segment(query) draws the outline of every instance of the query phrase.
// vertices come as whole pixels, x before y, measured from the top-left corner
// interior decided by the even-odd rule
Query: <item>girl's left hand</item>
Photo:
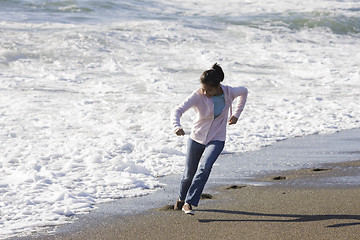
[[[238,118],[237,118],[233,116],[232,116],[228,122],[229,125],[236,124],[238,120]]]

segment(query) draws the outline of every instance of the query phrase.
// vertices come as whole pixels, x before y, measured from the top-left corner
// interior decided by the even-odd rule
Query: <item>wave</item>
[[[360,31],[360,17],[350,17],[342,15],[336,16],[330,13],[313,12],[306,14],[300,14],[296,13],[292,14],[289,14],[289,17],[285,18],[284,23],[291,29],[299,30],[305,28],[326,28],[332,31],[333,33],[343,35],[355,33],[357,35]]]
[[[351,34],[358,34],[360,31],[360,16],[359,18],[360,7],[355,6],[348,8],[342,4],[335,7],[325,6],[320,10],[314,6],[313,11],[297,10],[291,9],[294,5],[288,3],[285,7],[276,9],[260,10],[254,12],[255,6],[238,3],[233,10],[223,5],[223,11],[213,8],[202,11],[195,9],[196,3],[192,2],[181,3],[174,1],[165,2],[153,0],[151,1],[127,0],[111,1],[85,0],[28,0],[20,1],[2,0],[0,3],[0,9],[1,19],[7,20],[24,21],[74,23],[83,22],[92,23],[133,20],[169,20],[184,23],[184,22],[201,29],[209,27],[209,23],[214,23],[214,21],[220,23],[240,25],[263,29],[276,29],[281,28],[293,31],[300,30],[306,28],[323,28],[328,29],[334,33],[342,35]],[[268,0],[262,7],[273,4],[277,0]],[[241,7],[241,10],[237,11],[236,7]]]
[[[275,14],[274,13],[268,14],[259,14],[252,16],[228,17],[218,20],[228,23],[236,25],[243,25],[251,27],[263,29],[276,28],[285,28],[293,31],[296,30],[318,28],[324,28],[328,29],[334,33],[342,35],[353,34],[360,34],[360,18],[355,16],[335,15],[329,12],[312,12],[308,13],[294,12],[295,13]],[[352,11],[356,11],[353,8]]]

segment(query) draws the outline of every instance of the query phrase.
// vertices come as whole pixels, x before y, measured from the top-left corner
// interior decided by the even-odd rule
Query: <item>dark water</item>
[[[325,6],[323,10],[307,11],[282,11],[265,13],[261,11],[254,13],[237,13],[236,7],[231,15],[219,12],[200,14],[192,11],[193,4],[186,4],[176,5],[170,1],[166,2],[162,1],[142,1],[138,0],[116,1],[94,1],[78,0],[55,1],[27,0],[24,1],[0,0],[0,20],[11,21],[36,22],[84,23],[96,24],[110,22],[120,22],[132,20],[161,20],[178,21],[192,25],[196,28],[211,27],[220,27],[224,25],[244,25],[256,28],[266,29],[283,28],[295,31],[305,28],[314,28],[318,27],[328,29],[336,34],[358,34],[360,31],[360,6],[348,4],[348,8],[334,7],[330,7],[333,3],[329,2],[329,8]],[[273,0],[268,3],[274,2],[281,5],[281,1]]]

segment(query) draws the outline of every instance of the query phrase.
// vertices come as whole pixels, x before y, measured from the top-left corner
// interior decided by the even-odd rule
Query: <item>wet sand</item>
[[[146,240],[157,239],[291,239],[360,239],[360,188],[355,185],[343,185],[335,187],[330,186],[320,187],[305,183],[309,182],[325,180],[330,177],[341,178],[347,175],[359,174],[360,161],[353,161],[344,163],[330,164],[320,169],[304,169],[277,173],[257,180],[271,184],[267,186],[230,185],[214,188],[213,193],[202,200],[200,207],[195,208],[195,216],[185,214],[181,211],[175,211],[171,209],[171,205],[156,208],[141,214],[125,216],[111,216],[104,222],[99,222],[90,228],[85,228],[79,231],[39,237],[34,239],[72,239],[76,240],[95,239],[142,239]],[[280,176],[285,177],[275,181]]]
[[[14,240],[35,239],[47,240],[60,239],[88,240],[93,239],[137,239],[141,240],[162,239],[170,240],[185,239],[334,239],[360,239],[360,153],[359,144],[360,128],[327,135],[314,135],[282,141],[258,151],[241,154],[226,154],[219,158],[218,163],[211,175],[204,192],[209,194],[195,210],[195,216],[186,215],[182,212],[171,209],[176,199],[180,175],[170,175],[162,179],[164,186],[152,194],[136,198],[120,199],[110,203],[101,204],[87,215],[74,216],[76,220],[72,223],[55,227],[41,228],[31,236],[13,238]],[[278,162],[279,158],[285,160],[278,167],[288,163],[298,163],[298,170],[282,171],[267,170],[261,171],[262,175],[246,178],[237,171],[244,164],[254,164],[263,162],[266,169],[266,162]]]

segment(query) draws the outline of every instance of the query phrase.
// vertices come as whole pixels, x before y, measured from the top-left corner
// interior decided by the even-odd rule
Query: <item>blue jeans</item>
[[[179,199],[184,200],[191,205],[198,206],[199,201],[205,185],[208,179],[213,165],[222,151],[224,147],[225,141],[213,141],[205,145],[199,143],[189,138],[187,149],[186,163],[180,186],[180,192]],[[203,156],[199,169],[198,168],[199,163],[202,156]]]

